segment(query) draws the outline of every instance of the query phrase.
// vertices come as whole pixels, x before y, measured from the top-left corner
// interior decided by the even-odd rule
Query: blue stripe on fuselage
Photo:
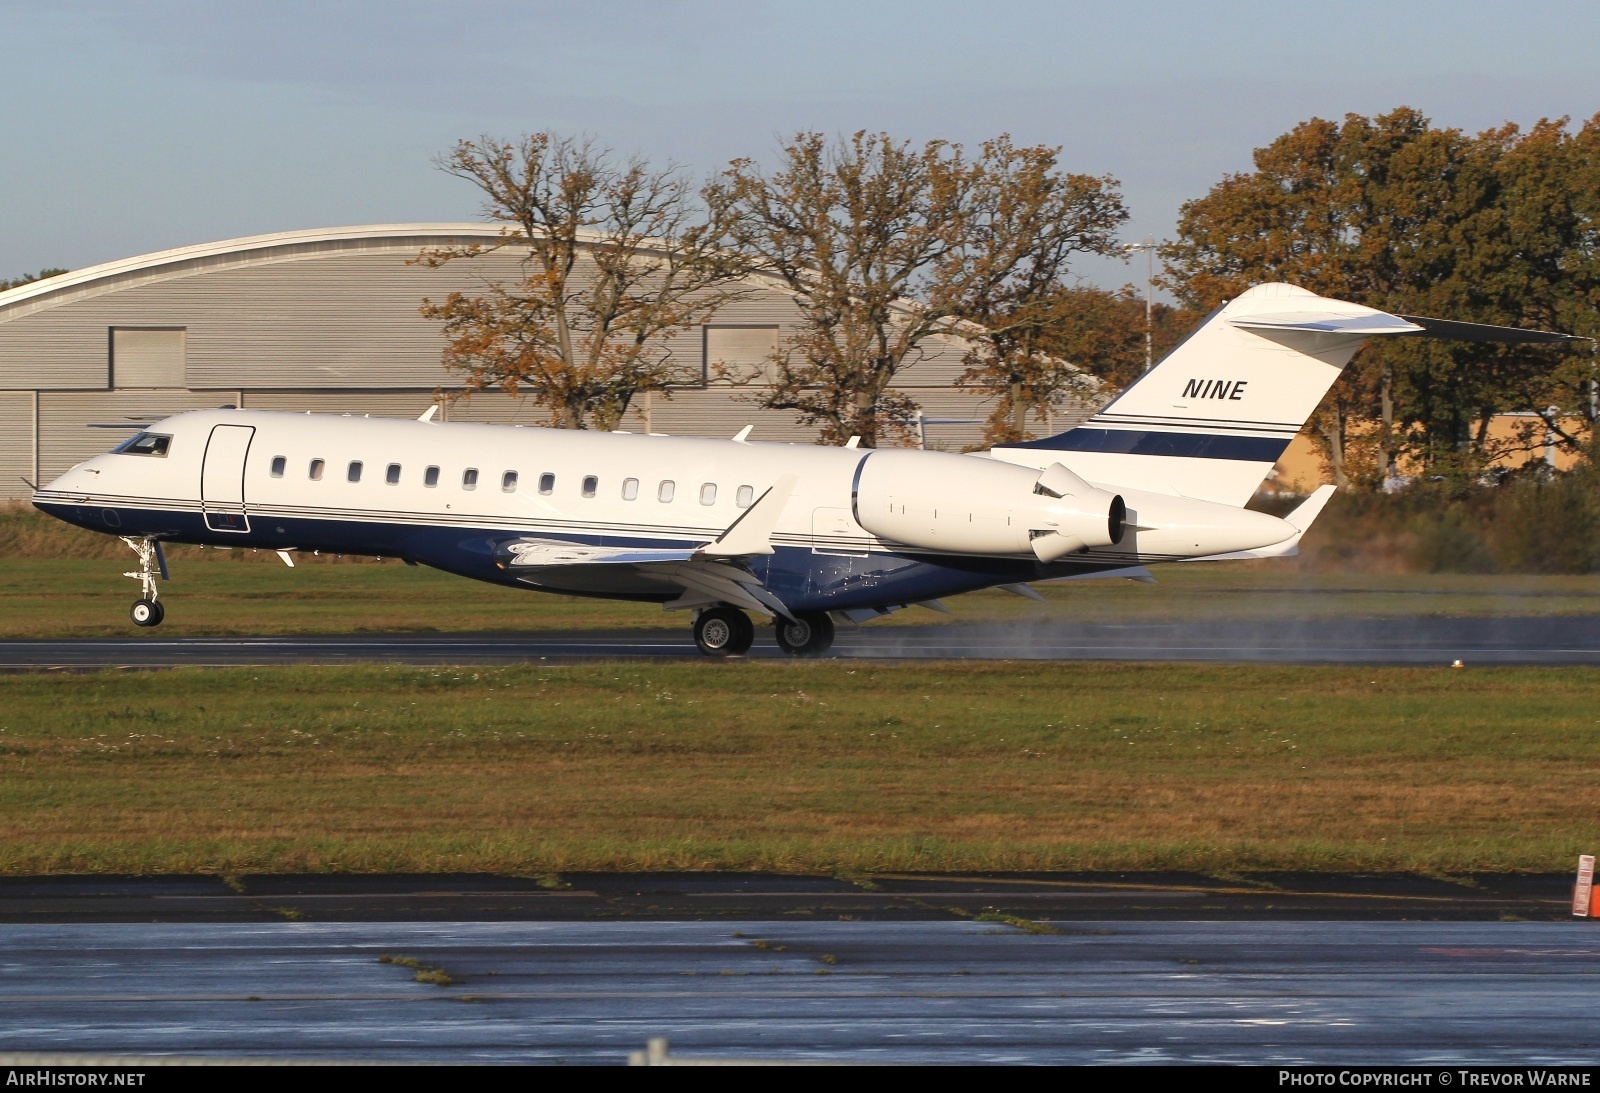
[[[1008,448],[1016,448],[1251,461],[1273,463],[1289,445],[1289,438],[1258,437],[1145,430],[1080,427],[1056,436],[1034,441],[1002,445]]]
[[[467,578],[528,589],[532,571],[508,572],[496,565],[496,545],[520,534],[505,528],[417,525],[398,522],[275,516],[252,513],[249,533],[227,533],[207,528],[201,512],[117,507],[118,526],[108,526],[105,505],[36,499],[34,505],[60,519],[99,532],[132,536],[156,536],[168,542],[266,549],[292,549],[404,558]],[[749,558],[750,570],[793,611],[826,611],[908,604],[997,585],[1124,567],[1135,563],[1128,559],[1044,565],[1030,559],[952,555],[905,554],[876,551],[857,556],[815,553],[811,548],[779,545],[773,555]],[[698,547],[703,541],[540,531],[537,536],[593,546]],[[677,588],[654,595],[613,597],[657,602],[678,597]],[[586,594],[580,590],[566,587],[550,589],[560,594]]]

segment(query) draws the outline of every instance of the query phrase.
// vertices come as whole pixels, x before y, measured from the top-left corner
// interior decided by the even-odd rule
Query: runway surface
[[[1471,665],[1600,665],[1600,617],[1573,617],[1451,617],[1293,621],[1190,621],[1166,623],[871,626],[841,629],[832,655],[847,659],[1009,659],[1401,664],[1448,664],[1457,658]],[[509,663],[595,659],[699,658],[686,628],[674,630],[575,631],[507,634],[373,634],[171,639],[152,633],[123,638],[0,642],[0,669],[36,669],[374,662],[418,664]],[[783,658],[764,629],[750,655],[756,658]]]
[[[675,1056],[886,1063],[1593,1063],[1600,1041],[1591,1007],[1600,934],[1590,923],[1076,922],[1040,934],[993,922],[677,922],[0,925],[0,1051],[182,1054],[402,1062],[621,1063],[652,1036],[667,1036]]]

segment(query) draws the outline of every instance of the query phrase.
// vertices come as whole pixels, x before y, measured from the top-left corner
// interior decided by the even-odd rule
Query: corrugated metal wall
[[[82,460],[110,449],[135,431],[129,428],[92,428],[91,423],[122,425],[153,421],[185,410],[211,408],[234,400],[217,392],[155,391],[45,392],[39,392],[39,472],[43,482],[52,479]],[[9,495],[26,496],[26,491]]]
[[[24,480],[35,480],[35,468],[33,464],[34,438],[34,394],[30,392],[0,392],[0,497],[24,496],[30,492]]]

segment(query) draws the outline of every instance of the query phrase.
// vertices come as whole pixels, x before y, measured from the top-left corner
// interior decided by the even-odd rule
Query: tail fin
[[[1358,304],[1327,299],[1285,283],[1253,287],[1217,311],[1159,363],[1082,426],[1047,439],[996,449],[994,455],[1009,462],[1060,461],[1088,480],[1133,489],[1167,492],[1239,506],[1248,501],[1366,337],[1379,334],[1423,334],[1423,326]]]

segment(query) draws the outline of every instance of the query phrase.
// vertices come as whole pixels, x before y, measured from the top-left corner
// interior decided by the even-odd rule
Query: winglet
[[[753,425],[746,425],[735,434],[732,440],[737,443],[745,443],[753,430]]]
[[[436,414],[439,408],[438,404],[434,402],[417,420],[421,422],[428,422],[432,420]]]
[[[710,556],[735,556],[774,553],[770,538],[798,481],[796,475],[783,475],[714,541],[702,549],[701,553]]]

